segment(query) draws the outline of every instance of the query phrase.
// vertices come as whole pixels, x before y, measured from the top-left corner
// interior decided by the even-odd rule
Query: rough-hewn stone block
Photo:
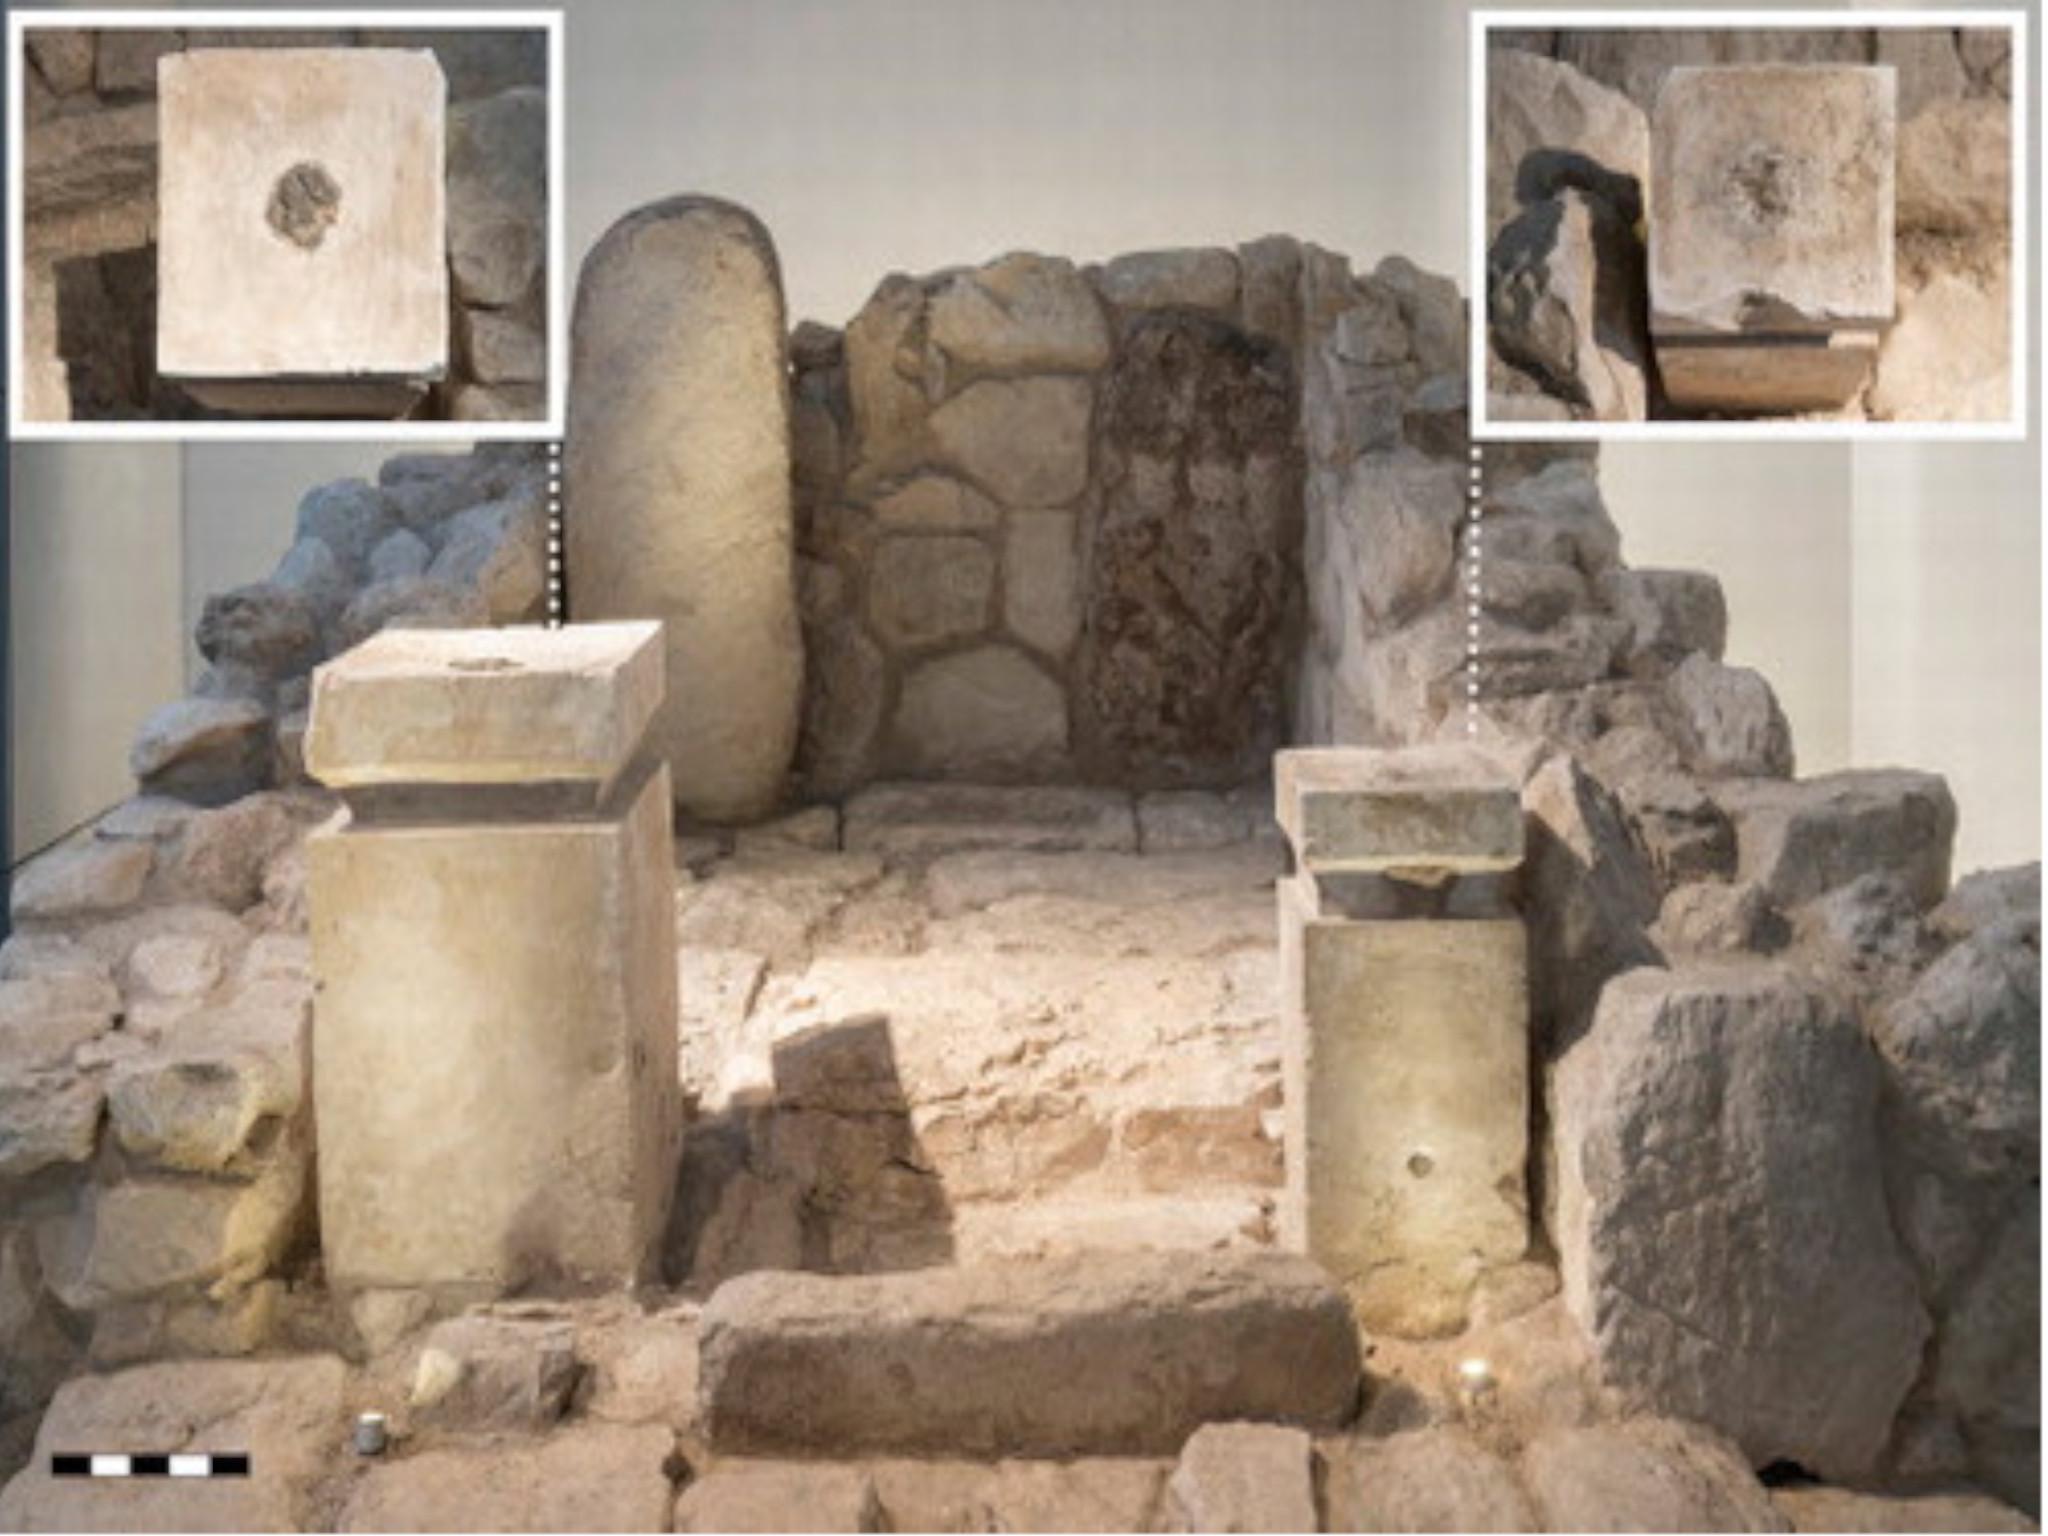
[[[719,1450],[1018,1454],[1172,1454],[1202,1423],[1231,1419],[1276,1420],[1328,1427],[1349,1417],[1359,1383],[1359,1344],[1349,1308],[1316,1264],[1285,1254],[1093,1253],[860,1277],[758,1272],[727,1283],[708,1302],[702,1320],[702,1401],[708,1435]]]
[[[1851,1010],[1784,969],[1755,963],[1670,971],[1643,968],[1607,983],[1591,1028],[1556,1064],[1551,1102],[1556,1214],[1549,1226],[1560,1249],[1566,1303],[1590,1336],[1604,1378],[1642,1404],[1715,1427],[1738,1441],[1754,1465],[1785,1458],[1833,1479],[1866,1475],[1879,1461],[1899,1405],[1919,1370],[1930,1326],[1890,1223],[1877,1145],[1878,1063]]]

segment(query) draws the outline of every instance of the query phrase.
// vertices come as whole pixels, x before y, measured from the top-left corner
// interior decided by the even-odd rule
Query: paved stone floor
[[[678,961],[684,998],[682,1076],[694,1109],[664,1286],[633,1296],[517,1300],[439,1321],[400,1303],[351,1326],[316,1294],[296,1298],[279,1344],[255,1359],[162,1362],[71,1380],[42,1419],[34,1461],[0,1493],[0,1530],[1044,1530],[1291,1529],[1331,1529],[2033,1529],[2018,1513],[1971,1492],[1903,1499],[1813,1487],[1765,1490],[1724,1440],[1688,1426],[1629,1416],[1589,1379],[1585,1348],[1543,1263],[1506,1270],[1479,1298],[1464,1336],[1427,1343],[1366,1341],[1366,1393],[1356,1426],[1338,1435],[1211,1425],[1177,1457],[1086,1457],[1066,1461],[869,1459],[747,1460],[712,1454],[699,1419],[698,1312],[719,1278],[750,1267],[873,1270],[1102,1247],[1206,1248],[1269,1245],[1280,1173],[1274,879],[1285,859],[1257,795],[1141,797],[1033,789],[978,803],[975,792],[885,789],[736,838],[678,838]],[[54,1450],[248,1449],[256,1475],[213,1486],[52,1479],[45,1468]],[[356,1414],[386,1413],[392,1446],[376,1458],[349,1449]]]

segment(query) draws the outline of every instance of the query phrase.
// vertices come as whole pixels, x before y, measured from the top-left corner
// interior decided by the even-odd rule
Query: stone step
[[[1296,1255],[1094,1252],[849,1278],[766,1271],[730,1281],[714,1294],[701,1317],[700,1402],[708,1441],[721,1454],[1169,1455],[1204,1422],[1241,1419],[1333,1427],[1353,1414],[1361,1380],[1361,1346],[1348,1304],[1317,1265]]]

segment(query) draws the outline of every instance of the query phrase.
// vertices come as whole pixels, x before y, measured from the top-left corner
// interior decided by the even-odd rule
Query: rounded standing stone
[[[576,619],[656,618],[666,623],[668,697],[649,738],[670,764],[679,805],[710,821],[744,821],[771,810],[781,792],[797,739],[803,663],[795,595],[784,309],[777,259],[768,234],[752,214],[716,199],[688,196],[649,205],[614,224],[584,264],[574,319],[565,490],[569,603]]]

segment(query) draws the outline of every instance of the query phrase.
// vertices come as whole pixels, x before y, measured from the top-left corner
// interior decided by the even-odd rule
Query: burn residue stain
[[[1744,154],[1729,169],[1730,184],[1740,206],[1753,222],[1767,226],[1779,224],[1791,213],[1797,200],[1795,193],[1796,171],[1785,154],[1775,149],[1756,147]]]
[[[279,177],[272,190],[266,210],[266,221],[278,236],[309,252],[317,248],[338,219],[342,190],[325,167],[311,161],[294,164]]]

